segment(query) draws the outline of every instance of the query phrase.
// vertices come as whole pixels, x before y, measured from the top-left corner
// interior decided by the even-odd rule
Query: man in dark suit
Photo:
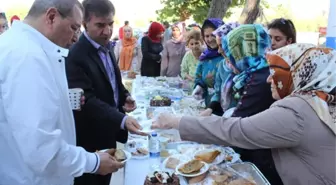
[[[125,115],[125,112],[131,112],[137,107],[130,94],[123,85],[119,68],[109,46],[113,28],[115,10],[113,4],[108,0],[83,0],[84,13],[84,25],[85,31],[77,42],[72,47],[66,62],[66,69],[69,88],[83,88],[86,99],[81,111],[74,112],[76,126],[77,144],[83,147],[88,151],[93,152],[98,150],[116,147],[116,141],[126,143],[129,131],[136,134],[142,134],[139,130],[141,128],[135,119],[129,116]],[[105,176],[86,174],[75,180],[75,185],[109,185],[111,174]]]

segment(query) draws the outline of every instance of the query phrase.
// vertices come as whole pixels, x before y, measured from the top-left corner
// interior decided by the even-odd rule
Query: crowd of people
[[[179,76],[189,84],[192,96],[197,99],[204,99],[207,107],[200,115],[196,117],[161,114],[153,124],[153,128],[164,129],[177,129],[183,140],[194,141],[201,143],[231,146],[240,154],[243,161],[250,161],[258,167],[272,185],[336,184],[336,97],[336,50],[320,47],[310,44],[296,43],[296,30],[292,21],[284,18],[275,19],[267,25],[255,24],[242,25],[237,22],[224,23],[222,19],[214,18],[206,19],[201,26],[195,25],[187,26],[184,22],[170,23],[151,22],[147,32],[142,38],[136,38],[128,21],[120,28],[118,41],[112,40],[115,9],[110,0],[84,0],[81,4],[76,0],[35,0],[26,17],[22,21],[16,16],[11,19],[9,28],[5,14],[0,15],[0,146],[7,150],[0,153],[0,184],[35,185],[53,184],[58,185],[110,185],[111,174],[124,166],[113,157],[117,142],[126,143],[129,133],[144,135],[138,121],[128,114],[136,109],[136,102],[122,83],[123,73],[131,71],[150,77],[166,76],[171,77]],[[78,88],[84,90],[81,110],[72,110],[69,101],[69,89]],[[107,152],[98,152],[110,148]]]

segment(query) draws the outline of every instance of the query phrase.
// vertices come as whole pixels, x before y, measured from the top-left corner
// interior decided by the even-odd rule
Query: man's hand
[[[124,164],[115,160],[109,153],[105,152],[99,152],[97,153],[99,156],[100,160],[100,164],[98,169],[96,173],[101,175],[105,175],[118,171],[119,169],[124,167]]]
[[[200,116],[211,116],[213,111],[212,109],[208,108],[207,109],[202,112],[201,112]]]
[[[142,128],[139,124],[137,120],[130,116],[129,115],[126,119],[125,124],[125,126],[129,132],[130,131],[133,134],[141,135],[145,136],[149,135],[148,134],[141,132]]]
[[[134,111],[137,107],[136,108],[136,103],[134,99],[130,96],[129,95],[126,99],[125,103],[123,107],[124,111],[128,113]]]
[[[85,97],[86,96],[82,95],[80,100],[81,104],[82,107],[85,103]]]
[[[158,120],[154,121],[151,127],[153,129],[177,129],[179,128],[179,124],[182,117],[176,116],[172,114],[166,113],[161,113],[157,119]]]

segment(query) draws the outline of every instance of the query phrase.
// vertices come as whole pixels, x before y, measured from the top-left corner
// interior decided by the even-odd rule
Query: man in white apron
[[[122,163],[117,162],[107,153],[89,153],[80,147],[76,147],[76,137],[74,121],[68,97],[68,86],[65,71],[64,59],[68,54],[68,50],[63,48],[69,45],[74,34],[80,28],[83,15],[82,5],[76,0],[35,0],[27,16],[23,22],[16,21],[10,29],[0,36],[0,149],[0,185],[68,185],[73,184],[73,179],[85,173],[96,173],[104,175],[114,172],[123,167]]]

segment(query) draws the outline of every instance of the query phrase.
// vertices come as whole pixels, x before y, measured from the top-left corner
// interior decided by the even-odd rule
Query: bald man
[[[0,37],[0,142],[1,149],[0,156],[0,185],[72,185],[75,177],[79,177],[85,173],[94,173],[105,175],[116,171],[124,166],[112,157],[113,149],[106,153],[89,153],[81,147],[76,147],[76,137],[74,120],[68,97],[68,86],[65,73],[65,58],[68,54],[68,50],[63,48],[68,47],[81,24],[83,16],[83,7],[77,0],[35,0],[26,18],[22,21],[16,21],[11,28]]]

